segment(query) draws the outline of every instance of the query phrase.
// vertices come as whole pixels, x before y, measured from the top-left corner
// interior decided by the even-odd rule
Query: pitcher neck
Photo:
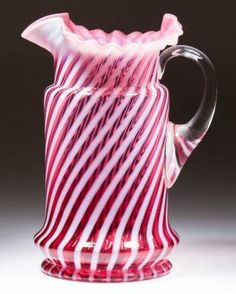
[[[118,88],[135,87],[133,88],[144,87],[156,84],[158,80],[159,52],[156,51],[143,54],[142,53],[134,55],[121,55],[117,56],[113,55],[103,56],[105,55],[77,54],[73,53],[69,54],[60,54],[55,57],[55,66],[56,70],[55,75],[55,82],[61,81],[61,84],[70,87],[92,87],[99,88],[106,87],[110,89],[113,88]]]

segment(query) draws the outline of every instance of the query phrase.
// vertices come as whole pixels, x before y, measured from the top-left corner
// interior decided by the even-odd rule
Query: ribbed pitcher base
[[[172,267],[171,262],[167,259],[159,261],[158,263],[153,266],[147,266],[140,269],[132,267],[125,271],[122,267],[118,268],[117,267],[111,271],[109,271],[103,267],[99,268],[98,266],[97,270],[90,270],[89,266],[85,266],[78,270],[72,267],[63,267],[59,265],[55,265],[50,259],[46,259],[41,263],[42,271],[46,274],[54,277],[59,278],[76,281],[99,282],[124,282],[144,280],[161,277],[169,273]]]

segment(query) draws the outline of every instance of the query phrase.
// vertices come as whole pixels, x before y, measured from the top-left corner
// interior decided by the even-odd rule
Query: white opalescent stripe
[[[53,264],[52,263],[49,269],[47,269],[47,274],[51,274],[51,272],[55,265]]]
[[[155,65],[155,69],[154,67],[153,74],[151,80],[151,84],[155,84],[157,79],[158,67],[159,63],[158,59],[159,53],[157,52],[156,60]]]
[[[144,280],[144,274],[142,270],[139,271],[140,279],[140,280]]]
[[[112,193],[116,186],[123,177],[125,173],[131,165],[132,162],[139,152],[142,146],[146,140],[153,125],[155,121],[158,110],[155,110],[155,114],[152,116],[151,120],[146,128],[145,133],[137,143],[133,149],[130,153],[128,157],[112,180],[110,184],[107,186],[101,199],[98,203],[91,216],[85,228],[75,249],[74,254],[74,261],[76,269],[81,267],[80,260],[80,254],[82,249],[97,221],[104,206],[109,199]],[[129,134],[128,138],[131,139],[126,143],[123,142],[120,154],[114,154],[110,162],[112,166],[108,168],[108,166],[100,173],[101,181],[99,178],[99,183],[108,176],[114,165],[112,162],[117,160],[124,152],[124,146],[128,146],[132,142],[139,130],[141,125],[142,125],[149,114],[149,110],[146,110],[144,115],[140,119],[139,123],[137,123],[131,131],[135,130],[134,135]],[[77,215],[73,218],[76,226],[72,225],[74,232],[78,224]],[[149,108],[152,107],[155,102],[155,96],[151,96],[154,101],[149,101]],[[84,215],[85,210],[80,214],[78,209],[78,215]],[[135,173],[136,178],[138,169],[133,172]],[[149,145],[145,151],[145,152],[150,149]],[[131,181],[128,181],[127,185],[131,184]],[[94,191],[98,190],[96,185]],[[95,194],[94,192],[91,194]]]
[[[119,193],[119,194],[112,206],[105,220],[105,221],[100,230],[95,247],[94,248],[92,257],[91,262],[91,269],[95,271],[97,264],[101,248],[107,233],[114,218],[122,203],[126,195],[127,191],[124,189],[123,193]],[[124,224],[126,220],[126,224],[135,204],[136,203],[145,184],[151,172],[155,162],[153,160],[151,164],[148,168],[146,172],[134,194],[125,212],[120,221],[120,226],[124,228],[123,224]],[[132,173],[129,179],[128,183],[133,183],[136,177],[136,173]],[[159,135],[160,128],[162,127],[159,123],[155,133]],[[113,250],[119,252],[120,246],[120,241],[121,240],[117,241],[118,248]],[[160,150],[159,145],[156,151],[154,157],[155,158]],[[138,170],[138,164],[135,168],[136,169],[140,172],[142,165]],[[163,103],[163,102],[160,96],[160,104]],[[162,134],[160,141],[164,139]],[[109,265],[108,266],[107,270],[110,270]],[[113,249],[115,244],[113,243]],[[158,110],[160,110],[160,105],[159,107]],[[121,234],[123,234],[123,230]],[[115,239],[116,241],[116,234]]]
[[[167,241],[164,233],[163,228],[164,215],[166,206],[165,207],[166,195],[166,189],[163,193],[163,198],[162,200],[160,213],[159,217],[158,228],[159,236],[163,245],[162,250],[160,254],[151,265],[151,267],[152,267],[164,257],[168,249],[168,241]]]
[[[63,58],[63,54],[62,54],[59,52],[55,66],[54,82],[51,85],[47,86],[44,92],[44,97],[46,98],[48,94],[48,92],[53,91],[60,85],[59,81],[59,77],[61,80],[61,75],[59,75],[59,70],[60,68],[63,69],[64,64],[62,65]],[[45,104],[46,100],[44,98],[44,106],[47,105]],[[56,83],[56,79],[57,77],[57,81]],[[55,64],[55,61],[54,62]]]
[[[153,235],[152,230],[153,232],[153,226],[159,203],[160,203],[160,197],[156,197],[151,213],[148,223],[146,235],[147,240],[149,248],[149,249],[148,253],[143,261],[138,267],[138,269],[142,269],[149,261],[153,254],[155,250],[155,246],[153,240]],[[160,184],[161,185],[163,189],[163,182],[164,178],[162,178]],[[154,183],[156,180],[157,179],[154,179]]]
[[[189,144],[192,148],[193,150],[201,140],[203,138],[197,138],[199,139],[195,139],[194,141],[188,141],[188,146]]]
[[[182,136],[177,136],[176,138],[177,140],[184,152],[187,157],[191,154],[191,150],[189,149],[188,148],[185,143],[181,137]]]
[[[48,157],[49,159],[51,156],[51,154],[55,144],[56,139],[57,140],[59,132],[62,128],[66,121],[65,122],[63,117],[62,119],[61,117],[60,122],[54,135],[51,143],[49,146],[49,140],[51,135],[52,129],[55,119],[58,114],[58,112],[64,101],[68,95],[72,94],[73,91],[77,89],[78,88],[72,87],[70,88],[64,89],[63,93],[60,96],[54,109],[48,126],[46,139],[45,142],[45,149],[48,153],[49,154]],[[63,115],[68,117],[66,117],[67,120],[69,116],[73,110],[73,107],[71,110],[71,105],[69,105],[65,114]],[[77,102],[76,98],[78,99],[80,98],[74,97],[73,100],[74,103],[72,104],[75,104],[75,99]],[[58,129],[60,126],[61,128],[60,128],[58,132]],[[70,108],[70,114],[69,111],[69,106]],[[49,162],[51,161],[48,159],[48,163]],[[46,173],[46,177],[47,179],[47,175]],[[76,106],[74,105],[73,105],[74,107]],[[77,95],[80,96],[82,95]]]
[[[45,112],[45,125],[47,125],[48,115],[49,111],[51,107],[52,102],[56,94],[60,91],[66,88],[63,83],[62,85],[61,85],[63,77],[65,76],[66,71],[67,71],[69,66],[74,58],[74,56],[73,55],[69,55],[66,60],[61,70],[61,72],[59,76],[57,84],[59,86],[55,88],[50,95]],[[46,93],[45,94],[45,98],[49,90],[51,90],[50,87]]]
[[[61,268],[58,274],[56,275],[60,278],[62,278],[62,274],[64,270],[64,268]]]
[[[157,273],[155,269],[156,268],[151,268],[151,269],[153,273],[153,277],[156,278],[157,278]]]
[[[142,85],[147,85],[149,77],[150,77],[150,75],[152,68],[148,63],[147,66],[148,64],[148,68],[147,73],[144,74],[144,78],[145,76],[143,83],[142,81]],[[149,63],[152,63],[153,57],[153,56],[149,59]]]
[[[52,195],[50,198],[48,213],[47,212],[46,220],[43,227],[35,237],[35,238],[44,230],[48,223],[49,218],[51,211],[52,204],[54,200],[55,195],[54,195],[56,191],[55,187],[57,187],[58,189],[59,184],[58,180],[55,184],[52,194]],[[69,165],[71,163],[72,157],[70,154],[69,157],[66,162],[67,166],[67,167],[63,166],[61,170],[61,179],[67,170],[67,168]],[[135,81],[134,86],[129,89],[128,93],[124,94],[128,96],[130,95],[134,95],[135,87],[138,81]],[[136,62],[134,62],[131,68],[134,69],[141,60],[142,58],[141,56],[140,59],[137,58]],[[41,237],[37,243],[40,243],[44,237],[46,233],[47,235],[48,229],[47,232],[41,236]],[[77,146],[74,146],[74,150],[79,147],[77,145],[81,143],[80,142],[79,140],[76,145]],[[95,94],[96,96],[94,97],[101,95],[100,91],[99,91]],[[76,168],[75,166],[74,171],[78,171],[78,167],[79,168],[76,164]],[[57,157],[56,156],[55,161],[59,161],[61,159]],[[63,154],[64,151],[63,150],[59,150],[58,153],[60,152]],[[122,67],[124,62],[121,62],[123,63],[119,66]],[[94,145],[93,143],[93,145],[91,144],[93,147]],[[67,146],[63,147],[66,148],[66,147]],[[55,216],[55,215],[56,214],[52,215]],[[96,95],[97,94],[98,92],[98,95]],[[94,147],[93,150],[95,149]]]
[[[118,132],[118,128],[116,132],[110,140],[95,159],[78,183],[69,200],[65,209],[64,209],[62,217],[58,226],[52,237],[55,239],[60,233],[66,221],[70,214],[72,208],[79,194],[83,188],[83,185],[79,184],[82,182],[86,182],[91,176],[100,163],[110,150],[112,146],[117,140]],[[136,111],[143,101],[144,95],[139,98],[139,102],[132,110],[131,114],[127,115],[126,119],[124,120],[119,128],[119,133],[121,134],[127,126],[132,118],[132,113]],[[86,162],[87,158],[83,157],[85,158],[84,162],[79,162],[74,168],[70,176],[75,178],[78,173],[78,171],[83,165]],[[57,209],[59,213],[61,203],[59,202],[64,200],[63,195],[66,195],[64,191],[62,191],[57,204],[55,212],[53,213],[53,217],[56,221],[57,216],[56,211]],[[65,183],[64,189],[68,191],[72,183]],[[127,137],[125,141],[128,143],[132,138],[133,129],[130,133],[131,138]],[[52,239],[51,237],[45,245],[45,248],[47,248]],[[116,151],[121,154],[121,147]],[[92,149],[91,152],[94,151],[94,145],[91,145]],[[93,185],[97,182],[99,184],[101,180],[98,179]],[[115,160],[116,156],[113,156],[112,159]],[[86,197],[91,197],[91,193]],[[77,218],[78,219],[80,218],[80,214]],[[53,221],[49,224],[52,225]],[[84,153],[85,157],[87,153]],[[108,168],[106,165],[106,170]],[[45,237],[45,233],[44,236],[42,239]],[[46,231],[50,231],[49,229]],[[101,174],[100,177],[101,179]],[[47,243],[47,247],[46,246]]]
[[[65,76],[65,74],[73,59],[74,59],[73,55],[70,55],[68,56],[62,66],[62,64],[61,64],[64,58],[64,56],[61,52],[58,56],[57,64],[56,66],[55,77],[57,77],[57,81],[56,84],[51,87],[48,87],[46,91],[45,92],[45,98],[48,94],[48,92],[52,91],[52,93],[50,94],[53,94],[58,87],[62,87],[61,86],[62,81]],[[52,99],[52,97],[51,96],[48,98]],[[59,74],[59,70],[60,68],[60,72]]]
[[[175,247],[177,244],[176,238],[173,234],[170,228],[168,217],[168,196],[167,194],[166,201],[166,208],[165,219],[166,227],[168,234],[171,239],[173,243],[173,247]]]

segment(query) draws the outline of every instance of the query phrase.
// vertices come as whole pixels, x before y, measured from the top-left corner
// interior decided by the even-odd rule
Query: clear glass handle
[[[204,76],[205,84],[203,95],[200,105],[196,113],[190,121],[185,124],[176,124],[169,122],[167,131],[166,152],[166,166],[167,186],[171,187],[177,178],[184,164],[192,152],[203,138],[211,123],[215,109],[217,97],[217,82],[214,68],[208,57],[198,49],[184,45],[178,45],[169,48],[163,51],[160,56],[160,70],[161,68],[160,78],[162,77],[167,63],[173,58],[181,56],[188,58],[196,62],[199,66]]]

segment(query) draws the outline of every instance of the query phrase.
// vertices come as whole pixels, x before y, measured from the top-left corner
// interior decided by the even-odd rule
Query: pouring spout
[[[56,55],[58,51],[58,48],[62,45],[63,37],[62,31],[62,27],[60,24],[62,21],[62,16],[66,17],[67,13],[61,13],[59,14],[55,14],[54,17],[48,16],[39,19],[31,24],[22,32],[21,36],[25,39],[49,51],[52,55]]]

